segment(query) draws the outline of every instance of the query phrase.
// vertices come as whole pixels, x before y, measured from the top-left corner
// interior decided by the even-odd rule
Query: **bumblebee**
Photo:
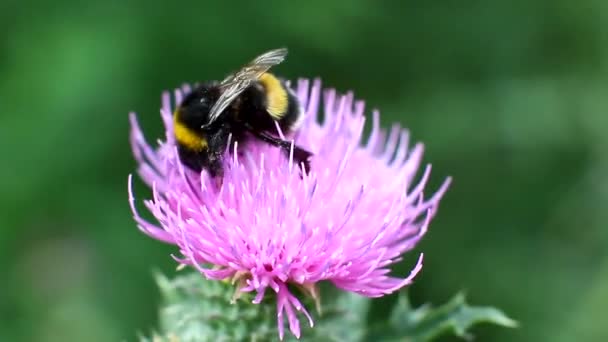
[[[197,172],[205,169],[214,178],[222,178],[224,169],[222,158],[229,142],[237,141],[241,147],[250,139],[255,139],[277,147],[289,155],[292,147],[292,143],[277,137],[276,122],[284,133],[294,133],[303,117],[303,110],[296,96],[283,80],[268,72],[270,68],[282,62],[287,54],[287,49],[275,49],[262,54],[236,72],[229,75],[221,82],[215,81],[206,82],[197,86],[186,95],[173,114],[174,132],[178,147],[179,158],[184,165]],[[298,165],[302,165],[307,172],[310,168],[309,159],[312,153],[294,144],[293,157]]]

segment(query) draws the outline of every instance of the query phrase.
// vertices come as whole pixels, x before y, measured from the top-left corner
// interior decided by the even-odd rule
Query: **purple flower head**
[[[268,290],[276,292],[279,336],[283,338],[283,315],[287,316],[290,329],[297,338],[300,334],[299,321],[294,309],[304,314],[312,327],[314,321],[301,303],[288,289],[287,284],[299,285],[315,296],[315,283],[328,279],[338,288],[369,297],[379,297],[393,292],[409,284],[422,267],[422,254],[407,278],[389,277],[390,265],[399,261],[404,253],[412,249],[423,236],[449,183],[448,178],[437,192],[428,199],[423,198],[423,190],[430,173],[430,166],[426,166],[420,181],[413,182],[422,158],[423,146],[417,143],[410,149],[408,145],[408,133],[396,124],[387,132],[380,128],[379,112],[373,112],[371,132],[367,138],[362,137],[365,120],[363,102],[354,100],[352,94],[341,96],[331,89],[324,92],[324,104],[320,109],[321,89],[320,81],[315,81],[311,87],[307,80],[300,80],[295,90],[305,112],[303,123],[297,133],[287,138],[313,153],[310,172],[305,173],[277,148],[261,143],[249,142],[245,148],[239,148],[236,143],[226,147],[224,183],[218,188],[205,171],[194,173],[180,163],[173,134],[172,103],[169,93],[163,94],[161,114],[166,130],[166,139],[153,149],[145,140],[135,116],[131,114],[131,140],[140,178],[153,189],[153,198],[144,202],[159,223],[146,222],[136,211],[129,177],[129,194],[132,211],[139,228],[150,237],[179,246],[181,256],[176,258],[181,264],[193,266],[208,279],[221,280],[230,278],[238,280],[238,292],[255,292],[254,304],[260,303]],[[190,88],[186,86],[175,92],[173,104],[179,103]]]

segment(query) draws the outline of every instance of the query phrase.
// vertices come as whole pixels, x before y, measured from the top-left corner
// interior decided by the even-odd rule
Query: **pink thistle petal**
[[[165,139],[155,148],[147,143],[134,114],[130,115],[131,130],[130,140],[140,176],[152,190],[152,198],[143,203],[157,220],[157,225],[144,220],[137,211],[130,175],[128,182],[129,204],[138,228],[148,236],[177,246],[180,254],[172,257],[180,264],[193,267],[208,279],[218,280],[231,279],[236,282],[235,298],[242,292],[255,292],[252,302],[257,305],[266,299],[266,289],[272,289],[277,295],[277,318],[279,337],[284,338],[284,318],[286,314],[290,331],[298,338],[301,333],[298,313],[302,313],[313,327],[312,317],[288,288],[288,283],[313,289],[317,283],[326,279],[341,289],[369,297],[380,297],[410,285],[422,267],[422,253],[410,274],[404,278],[390,276],[390,266],[397,262],[423,238],[451,181],[447,179],[430,198],[425,198],[424,191],[432,169],[428,164],[417,183],[413,183],[422,162],[423,145],[419,143],[410,148],[409,133],[396,124],[388,131],[381,128],[379,111],[372,111],[370,134],[364,137],[364,102],[355,100],[353,94],[339,95],[333,90],[322,91],[320,80],[298,80],[294,93],[298,96],[304,115],[299,131],[284,138],[313,153],[310,172],[304,172],[293,162],[293,148],[287,156],[274,147],[253,141],[232,141],[226,146],[224,179],[220,187],[205,171],[194,173],[180,162],[173,133],[173,109],[191,89],[187,84],[173,92],[173,99],[169,92],[162,93],[160,115],[166,130]],[[286,134],[277,127],[277,136]]]

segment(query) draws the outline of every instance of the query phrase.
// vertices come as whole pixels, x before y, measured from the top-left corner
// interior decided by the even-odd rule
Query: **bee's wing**
[[[211,109],[209,115],[209,124],[216,120],[226,107],[244,91],[248,87],[264,73],[274,66],[281,63],[285,58],[287,54],[287,49],[282,48],[269,51],[259,56],[235,73],[230,75],[223,80],[220,85],[222,93]]]

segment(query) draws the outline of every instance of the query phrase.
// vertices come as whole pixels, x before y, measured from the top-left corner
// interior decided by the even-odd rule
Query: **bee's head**
[[[204,84],[197,87],[184,98],[180,106],[180,120],[187,126],[193,129],[197,130],[209,124],[209,112],[219,97],[220,93],[218,88],[212,84]]]

